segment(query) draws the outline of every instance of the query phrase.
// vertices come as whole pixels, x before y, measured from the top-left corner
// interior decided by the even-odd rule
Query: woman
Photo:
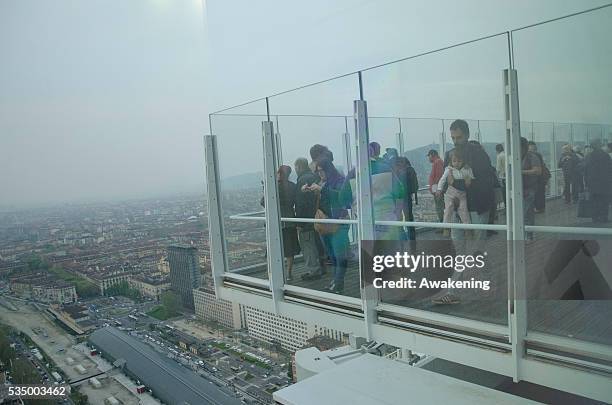
[[[295,203],[297,188],[295,183],[288,180],[291,173],[291,169],[288,165],[283,165],[278,168],[277,174],[278,194],[279,198],[280,214],[282,218],[295,218]],[[297,235],[296,223],[282,221],[282,235],[283,255],[286,260],[286,267],[287,273],[286,282],[292,281],[292,275],[294,260],[294,256],[300,253],[300,248]],[[262,196],[261,205],[264,206],[264,199]]]
[[[569,143],[562,146],[562,154],[558,163],[558,167],[562,170],[564,182],[564,187],[563,192],[565,203],[569,204],[573,201],[575,204],[578,200],[577,180],[578,176],[577,170],[578,162],[578,156],[573,151]]]
[[[345,177],[340,174],[331,161],[324,159],[317,163],[316,168],[316,173],[320,179],[320,184],[315,183],[310,186],[304,186],[302,190],[315,192],[318,196],[319,201],[318,207],[329,219],[344,219],[348,218],[347,208],[350,207],[352,200],[352,193],[349,181],[346,181]],[[319,235],[328,254],[331,259],[334,270],[334,276],[329,288],[330,291],[336,293],[342,293],[344,288],[344,277],[347,269],[349,250],[349,240],[348,236],[349,228],[349,224],[342,224],[337,227],[333,233]]]

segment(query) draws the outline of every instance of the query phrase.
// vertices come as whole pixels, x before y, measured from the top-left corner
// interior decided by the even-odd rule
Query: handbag
[[[592,218],[592,201],[590,197],[590,192],[583,192],[579,193],[577,217],[582,218]]]
[[[314,222],[314,229],[321,235],[326,235],[333,234],[337,232],[339,228],[339,224],[327,223],[322,223]],[[317,205],[316,203],[317,209],[315,215],[315,219],[326,219],[330,218],[319,208],[320,199],[319,195],[317,199]]]

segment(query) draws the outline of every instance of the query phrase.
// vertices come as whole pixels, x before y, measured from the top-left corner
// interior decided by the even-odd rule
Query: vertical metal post
[[[350,134],[348,128],[348,118],[349,117],[345,116],[345,131],[343,135],[343,139],[344,161],[347,174],[353,167],[351,150],[351,141]],[[355,226],[351,226],[350,239],[351,243],[357,242],[358,232]],[[351,211],[351,219],[357,218],[356,212]]]
[[[360,270],[364,265],[361,261],[361,246],[362,240],[375,240],[374,227],[374,217],[371,190],[371,182],[368,147],[369,141],[367,114],[367,104],[365,100],[354,100],[355,133],[357,152],[357,170],[358,172],[356,180],[357,187],[356,194],[359,199],[357,206],[358,209],[359,245]],[[371,340],[373,336],[372,333],[372,327],[376,320],[376,307],[378,303],[378,291],[371,285],[366,285],[365,281],[361,278],[360,282],[361,288],[361,295],[364,315],[366,339]]]
[[[343,134],[343,143],[344,161],[347,173],[351,169],[353,165],[352,160],[351,147],[351,143],[350,134],[348,128],[348,117],[345,116],[345,131]]]
[[[477,126],[476,137],[478,142],[481,143],[482,143],[482,140],[480,126],[480,120],[477,120]]]
[[[574,124],[570,123],[570,132],[569,136],[570,140],[570,144],[572,147],[573,148],[575,146],[574,143],[573,129],[573,125]]]
[[[445,130],[444,121],[445,120],[441,119],[441,131],[439,135],[440,153],[441,158],[444,160],[446,156],[446,149]]]
[[[515,69],[505,69],[503,74],[506,128],[506,140],[510,150],[506,153],[507,159],[507,186],[507,193],[510,202],[511,220],[508,224],[509,248],[509,269],[512,273],[509,282],[509,289],[511,284],[509,312],[510,329],[513,363],[513,379],[516,383],[520,380],[522,359],[525,351],[524,341],[527,331],[527,320],[524,240],[525,236],[523,201],[520,120],[517,74]]]
[[[589,145],[590,145],[590,126],[587,126],[586,129],[586,138],[585,147]]]
[[[207,187],[208,217],[209,241],[209,245],[211,256],[211,264],[215,293],[218,298],[223,281],[223,275],[228,269],[224,231],[222,200],[220,190],[217,139],[215,135],[205,135],[204,139]]]
[[[550,188],[551,196],[557,197],[559,195],[558,190],[558,173],[556,163],[558,159],[557,154],[555,124],[553,121],[552,125],[551,142],[551,162],[549,162],[550,167],[551,171],[552,177],[551,179],[552,183]]]
[[[267,264],[270,287],[274,304],[275,313],[278,314],[278,303],[283,300],[284,274],[284,265],[282,247],[280,209],[277,185],[276,173],[278,165],[277,159],[278,155],[276,149],[278,145],[274,130],[272,121],[264,121],[262,123],[264,158],[264,196],[266,224]]]
[[[396,142],[398,150],[399,156],[403,156],[405,151],[404,140],[402,131],[401,118],[398,118],[398,125],[399,131],[396,135]]]
[[[282,147],[282,142],[281,135],[279,130],[278,115],[276,115],[275,118],[276,122],[275,133],[276,151],[277,159],[277,169],[283,164]]]

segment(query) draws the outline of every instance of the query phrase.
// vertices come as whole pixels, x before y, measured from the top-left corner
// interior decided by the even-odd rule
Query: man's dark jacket
[[[316,194],[312,192],[305,192],[301,190],[304,185],[310,185],[319,181],[319,177],[310,170],[308,170],[297,177],[296,186],[297,191],[296,195],[295,212],[297,218],[314,218],[317,209],[316,202]],[[298,223],[298,226],[305,230],[313,229],[313,223]]]

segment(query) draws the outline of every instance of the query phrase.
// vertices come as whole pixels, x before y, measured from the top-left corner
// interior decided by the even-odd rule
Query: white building
[[[241,312],[240,304],[225,300],[216,298],[214,293],[203,288],[193,290],[195,313],[198,318],[210,321],[215,321],[227,328],[236,330],[244,328],[245,326]]]
[[[268,342],[279,342],[283,348],[292,352],[303,347],[307,340],[315,336],[323,335],[342,342],[346,342],[347,334],[341,331],[314,324],[310,324],[280,315],[276,315],[270,312],[222,299],[216,299],[214,293],[203,288],[194,291],[195,312],[198,317],[205,320],[213,320],[230,329],[247,329],[251,337]]]

